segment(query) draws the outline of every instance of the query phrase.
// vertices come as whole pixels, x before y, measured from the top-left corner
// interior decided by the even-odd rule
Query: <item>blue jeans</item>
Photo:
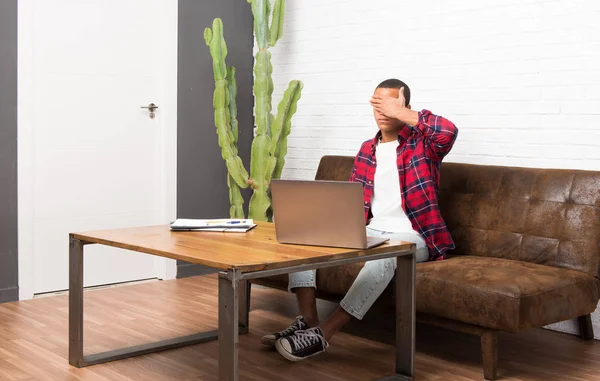
[[[395,274],[396,264],[396,257],[386,259],[367,261],[361,270],[347,293],[339,305],[347,312],[360,321],[385,289]],[[394,233],[375,230],[367,227],[367,236],[381,237],[388,238],[392,240],[399,240],[416,243],[416,262],[424,262],[428,260],[429,252],[424,240],[417,233]],[[289,274],[289,283],[288,288],[290,291],[298,287],[311,287],[316,288],[316,270],[310,270]]]

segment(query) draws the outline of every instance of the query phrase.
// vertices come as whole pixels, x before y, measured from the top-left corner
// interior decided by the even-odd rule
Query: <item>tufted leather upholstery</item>
[[[335,156],[324,156],[321,160],[316,173],[315,180],[344,181],[349,180],[352,171],[354,159],[353,157],[345,156]]]
[[[468,256],[462,256],[442,261],[417,264],[417,310],[428,314],[489,328],[513,332],[523,331],[590,313],[595,309],[599,296],[597,279],[583,272],[501,258]]]
[[[596,277],[600,277],[600,172],[483,166],[449,163],[444,163],[442,171],[439,200],[443,215],[457,245],[457,254],[497,257],[565,268],[585,272]]]
[[[417,309],[421,312],[487,328],[518,332],[594,312],[600,295],[600,172],[473,165],[453,163],[442,163],[439,201],[443,216],[456,243],[456,249],[449,260],[417,264]],[[343,296],[350,286],[362,264],[318,270],[317,287],[325,294]],[[352,170],[353,156],[325,156],[321,160],[315,179],[321,180],[347,181]],[[284,289],[288,283],[286,276],[257,282]],[[391,293],[386,292],[382,297],[390,298]]]

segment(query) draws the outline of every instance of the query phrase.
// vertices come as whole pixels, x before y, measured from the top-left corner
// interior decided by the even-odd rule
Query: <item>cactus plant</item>
[[[267,221],[271,219],[270,213],[271,203],[269,186],[272,179],[278,179],[281,175],[287,150],[287,138],[291,130],[291,119],[296,111],[303,86],[302,82],[295,80],[290,82],[277,108],[277,115],[272,115],[272,97],[273,89],[271,55],[268,49],[275,46],[282,35],[285,4],[285,0],[276,0],[272,8],[269,0],[247,0],[251,5],[254,21],[254,33],[258,49],[254,63],[254,81],[253,90],[255,102],[254,109],[256,130],[251,149],[250,170],[249,174],[244,166],[237,149],[238,129],[236,100],[237,88],[235,77],[235,68],[226,66],[227,48],[223,33],[223,24],[221,19],[217,18],[213,20],[212,28],[205,28],[204,38],[212,56],[215,85],[213,100],[215,124],[222,156],[227,168],[231,218],[244,218],[243,201],[240,189],[250,187],[254,190],[250,200],[248,217],[260,221]],[[272,10],[272,17],[270,27],[269,20]]]

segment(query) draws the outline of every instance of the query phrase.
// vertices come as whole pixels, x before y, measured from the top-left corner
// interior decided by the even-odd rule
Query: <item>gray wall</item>
[[[214,85],[211,56],[203,38],[204,29],[211,26],[214,17],[220,17],[224,24],[224,34],[228,49],[227,64],[235,66],[237,71],[236,77],[239,90],[237,99],[239,128],[239,147],[240,155],[248,167],[253,129],[253,98],[252,94],[253,64],[253,21],[250,6],[246,1],[236,0],[212,0],[208,1],[188,0],[179,0],[178,75],[178,110],[177,213],[179,218],[220,218],[229,216],[229,205],[225,166],[221,156],[214,124],[212,100]],[[207,269],[180,261],[178,265],[178,277],[207,273]]]
[[[0,302],[18,300],[17,233],[17,0],[1,0],[0,5]]]

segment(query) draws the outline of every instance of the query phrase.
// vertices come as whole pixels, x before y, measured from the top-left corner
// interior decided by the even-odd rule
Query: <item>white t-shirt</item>
[[[395,233],[414,233],[421,237],[412,227],[412,224],[402,208],[402,200],[397,163],[397,155],[396,151],[399,144],[398,141],[383,143],[379,143],[376,149],[375,157],[377,162],[376,171],[374,177],[374,189],[371,206],[371,210],[373,216],[368,225],[371,229]]]

